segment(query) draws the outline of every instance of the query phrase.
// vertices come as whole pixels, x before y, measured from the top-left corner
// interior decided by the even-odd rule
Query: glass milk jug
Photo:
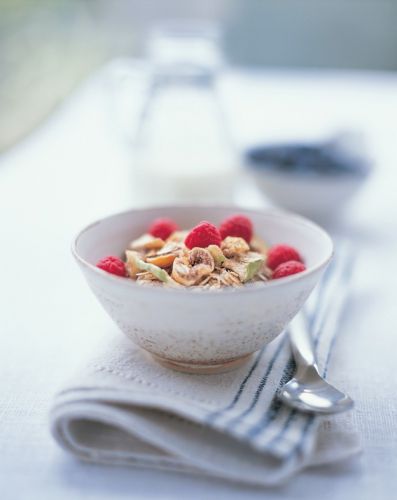
[[[170,25],[155,29],[149,38],[148,48],[150,65],[150,75],[146,101],[143,106],[140,121],[134,143],[134,163],[139,196],[144,203],[161,204],[200,202],[220,203],[232,200],[238,157],[229,136],[218,92],[217,77],[222,62],[215,31],[204,26]]]

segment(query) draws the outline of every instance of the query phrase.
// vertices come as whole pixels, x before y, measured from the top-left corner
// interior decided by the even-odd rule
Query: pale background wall
[[[227,33],[227,42],[228,50],[233,60],[249,64],[295,67],[322,67],[397,70],[397,0],[238,0],[234,7]]]
[[[140,55],[149,26],[154,22],[169,18],[192,18],[219,22],[225,29],[224,47],[229,60],[235,64],[292,67],[319,67],[397,70],[397,0],[34,0],[0,0],[0,151],[10,146],[40,123],[77,83],[108,59],[122,55]]]

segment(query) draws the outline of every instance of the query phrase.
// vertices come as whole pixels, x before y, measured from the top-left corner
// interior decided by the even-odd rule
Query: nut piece
[[[170,242],[166,242],[164,246],[159,250],[156,253],[156,255],[174,254],[175,256],[179,256],[185,249],[184,245],[180,243]]]
[[[204,277],[209,276],[214,269],[215,265],[213,257],[206,249],[195,247],[189,252],[188,256],[177,257],[174,261],[171,275],[174,280],[183,285],[188,286],[194,285]]]
[[[232,257],[239,256],[246,253],[250,250],[249,246],[246,241],[242,238],[238,237],[234,237],[228,236],[223,241],[221,245],[222,250],[224,255],[229,258]]]
[[[138,260],[140,259],[140,255],[137,251],[128,250],[124,253],[126,253],[126,262],[125,264],[126,270],[128,274],[131,278],[136,278],[137,274],[141,271],[137,264]]]
[[[250,242],[250,247],[252,251],[266,255],[269,248],[265,241],[258,236],[254,235]]]
[[[235,272],[243,283],[249,281],[256,275],[260,272],[262,266],[265,260],[264,256],[258,253],[254,252],[250,252],[243,255],[238,259],[227,259],[224,263],[225,268]]]
[[[188,233],[188,231],[186,230],[184,231],[176,231],[174,232],[168,237],[167,242],[183,243]]]

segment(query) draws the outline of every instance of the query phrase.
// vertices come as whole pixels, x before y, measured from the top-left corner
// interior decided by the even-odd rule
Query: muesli
[[[111,255],[97,262],[97,267],[115,275],[132,279],[141,285],[172,287],[184,287],[206,289],[219,289],[225,287],[240,287],[248,283],[261,282],[284,277],[301,272],[306,269],[301,256],[297,250],[287,244],[275,245],[269,248],[262,239],[254,235],[254,229],[251,220],[243,215],[233,215],[222,222],[219,228],[207,221],[202,221],[191,230],[181,230],[175,222],[167,218],[156,219],[144,234],[130,243],[125,251],[125,260]]]

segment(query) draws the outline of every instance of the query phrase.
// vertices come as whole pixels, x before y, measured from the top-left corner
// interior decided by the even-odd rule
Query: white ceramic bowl
[[[212,207],[184,206],[132,210],[102,219],[86,227],[78,234],[73,243],[73,253],[89,285],[102,305],[126,336],[164,365],[184,371],[208,373],[230,369],[240,364],[256,351],[279,335],[300,309],[315,286],[331,257],[333,246],[330,237],[317,225],[301,217],[284,213],[243,210],[235,207]],[[243,287],[218,290],[173,289],[138,285],[132,280],[109,274],[95,267],[97,260],[108,255],[122,255],[129,242],[143,233],[154,218],[162,216],[171,217],[183,228],[192,227],[202,220],[208,220],[217,224],[233,213],[244,213],[252,219],[256,233],[270,244],[287,243],[297,248],[304,257],[307,268],[305,272],[281,279]]]

